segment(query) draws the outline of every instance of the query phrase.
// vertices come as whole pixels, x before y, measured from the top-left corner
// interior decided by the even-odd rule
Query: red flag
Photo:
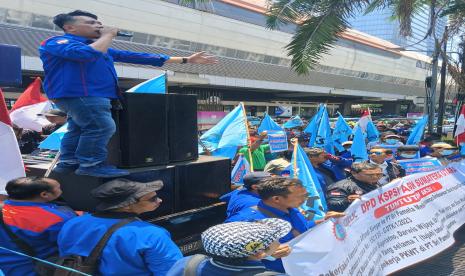
[[[456,129],[455,133],[456,141],[457,145],[461,145],[460,144],[465,142],[465,105],[463,105],[458,119],[456,123]]]
[[[39,117],[38,114],[43,113],[51,109],[51,105],[47,98],[42,95],[40,90],[41,86],[41,80],[38,76],[34,81],[21,95],[13,106],[10,112],[10,117],[13,123],[19,127],[26,129],[29,129],[40,132],[45,125],[50,124],[44,117]]]
[[[6,194],[5,187],[6,183],[10,180],[19,177],[25,176],[24,166],[16,137],[12,127],[12,124],[8,112],[4,98],[3,93],[0,89],[0,161],[0,194]]]

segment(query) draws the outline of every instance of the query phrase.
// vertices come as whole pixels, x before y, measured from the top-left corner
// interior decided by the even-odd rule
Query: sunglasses
[[[378,155],[379,156],[385,154],[385,152],[370,152],[370,154]]]

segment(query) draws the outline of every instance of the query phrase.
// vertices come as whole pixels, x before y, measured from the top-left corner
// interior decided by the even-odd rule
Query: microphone
[[[117,36],[124,37],[133,37],[133,34],[125,32],[119,31],[117,32]]]

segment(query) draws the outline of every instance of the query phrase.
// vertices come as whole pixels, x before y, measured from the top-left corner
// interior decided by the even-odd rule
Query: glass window
[[[145,33],[134,32],[132,41],[135,42],[140,43],[147,44],[148,40],[148,35],[149,34]]]
[[[52,22],[52,18],[51,18],[47,16],[37,15],[33,15],[32,20],[31,26],[34,27],[48,29],[54,29],[54,23]]]

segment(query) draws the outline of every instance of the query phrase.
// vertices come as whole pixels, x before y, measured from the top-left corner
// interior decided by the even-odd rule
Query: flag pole
[[[250,168],[251,172],[254,172],[254,168],[252,156],[251,147],[251,141],[249,132],[247,116],[243,102],[240,102],[241,107],[243,112],[245,126],[247,138],[248,152],[250,163]]]
[[[291,139],[291,144],[294,146],[293,153],[295,157],[294,156],[293,165],[293,169],[294,173],[293,174],[293,178],[298,178],[298,174],[297,159],[295,154],[297,154],[298,146],[298,139],[294,138]]]

